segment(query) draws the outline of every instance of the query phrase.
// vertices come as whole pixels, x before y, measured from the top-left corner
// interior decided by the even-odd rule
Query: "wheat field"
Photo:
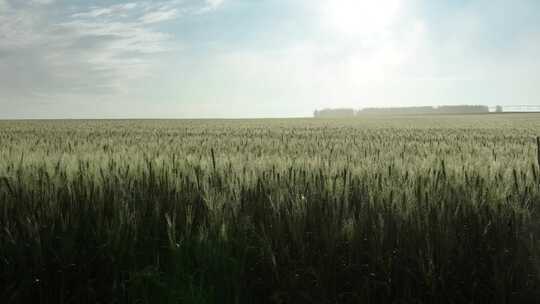
[[[540,114],[488,114],[484,115],[379,116],[344,119],[190,120],[116,120],[0,121],[0,297],[8,303],[480,303],[536,303],[540,297],[540,142]]]

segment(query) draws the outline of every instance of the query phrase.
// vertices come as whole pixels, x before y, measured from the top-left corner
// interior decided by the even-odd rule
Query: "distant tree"
[[[344,108],[340,108],[336,109],[327,109],[317,110],[314,112],[314,116],[317,117],[335,118],[348,117],[354,117],[355,114],[354,109]]]
[[[499,113],[503,112],[503,107],[499,105],[497,105],[496,108],[496,112]]]
[[[397,107],[375,108],[365,108],[357,113],[360,115],[363,114],[427,114],[435,112],[435,108],[428,106],[420,106],[418,107]]]
[[[317,110],[314,111],[314,117],[348,117],[361,116],[365,114],[391,114],[395,115],[408,114],[457,114],[480,113],[489,113],[489,107],[482,105],[444,105],[442,106],[434,107],[430,106],[402,107],[369,108],[365,108],[358,111],[348,108],[327,109]],[[497,112],[499,112],[499,108],[497,108]],[[500,111],[502,113],[502,106]]]
[[[447,105],[445,106],[440,106],[436,108],[436,112],[439,113],[456,114],[477,113],[488,113],[490,109],[486,106],[480,105]]]

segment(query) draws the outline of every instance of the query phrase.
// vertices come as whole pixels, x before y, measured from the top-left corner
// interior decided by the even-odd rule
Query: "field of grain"
[[[492,114],[486,115],[380,116],[345,119],[209,120],[29,121],[0,121],[0,298],[9,303],[439,303],[535,303],[540,297],[540,156],[536,139],[540,134],[540,114]]]

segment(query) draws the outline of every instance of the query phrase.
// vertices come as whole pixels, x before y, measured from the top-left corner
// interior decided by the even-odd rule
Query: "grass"
[[[540,114],[374,117],[345,120],[305,119],[278,120],[106,121],[0,121],[0,297],[8,303],[474,303],[535,303],[540,296],[540,206],[540,159],[536,138],[540,133]]]

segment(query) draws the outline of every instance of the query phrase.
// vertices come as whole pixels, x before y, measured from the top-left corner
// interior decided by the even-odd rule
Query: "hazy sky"
[[[540,104],[540,1],[536,0],[376,0],[177,0],[169,1],[51,0],[0,0],[0,118],[161,117],[265,117],[310,115],[315,108],[455,104]]]

